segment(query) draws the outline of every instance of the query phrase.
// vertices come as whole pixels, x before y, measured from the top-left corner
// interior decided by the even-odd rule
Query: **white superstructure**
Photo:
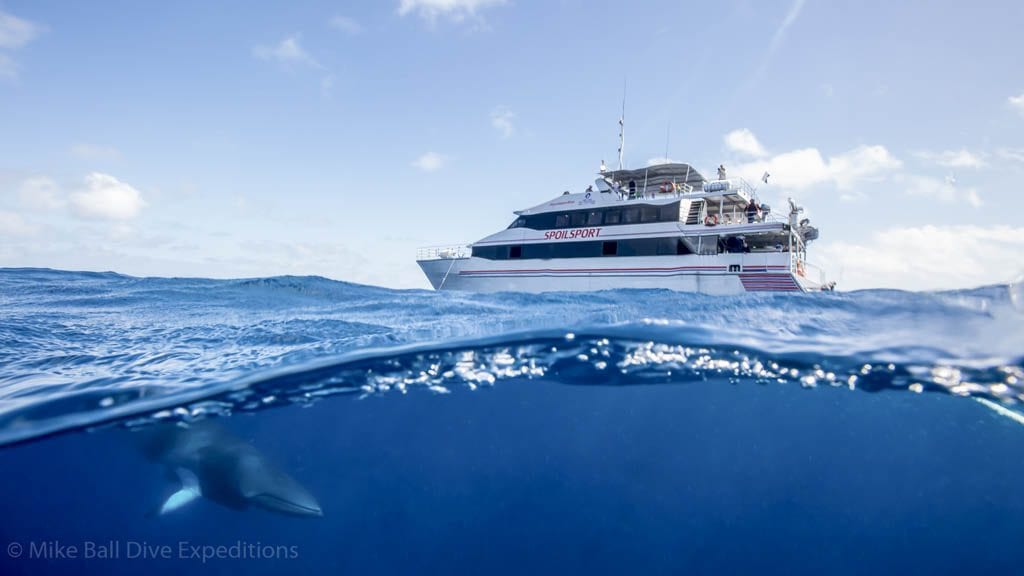
[[[756,202],[754,189],[741,179],[708,180],[688,164],[666,164],[642,169],[604,172],[586,192],[566,193],[540,205],[516,212],[517,218],[508,228],[467,245],[420,249],[417,261],[435,289],[478,291],[583,291],[619,288],[664,288],[713,294],[733,294],[755,291],[806,291],[832,288],[817,268],[813,273],[806,259],[806,244],[818,235],[793,203],[782,218]]]

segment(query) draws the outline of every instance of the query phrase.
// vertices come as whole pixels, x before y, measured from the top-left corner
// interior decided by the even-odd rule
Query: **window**
[[[600,255],[598,243],[594,242],[571,242],[558,244],[556,250],[558,257],[571,258],[598,257]]]
[[[716,254],[720,252],[719,245],[719,239],[718,235],[704,235],[699,237],[699,251],[698,253],[707,255],[710,254]]]
[[[554,244],[542,243],[540,244],[528,244],[523,246],[523,259],[547,259],[552,258]]]
[[[472,256],[494,260],[524,259],[579,258],[596,258],[604,256],[643,256],[687,254],[693,253],[679,237],[645,238],[614,241],[590,241],[543,243],[516,245],[473,247]],[[714,253],[716,236],[705,236],[702,253]]]
[[[680,209],[679,201],[664,206],[640,205],[631,207],[603,210],[597,209],[584,211],[578,210],[562,213],[547,213],[524,216],[520,217],[509,226],[509,228],[527,227],[536,230],[546,230],[577,227],[679,221]]]
[[[656,254],[661,255],[673,255],[677,253],[677,238],[659,238],[657,241]]]
[[[475,257],[493,260],[504,259],[504,247],[488,246],[474,246],[472,249],[472,256]]]
[[[525,227],[537,230],[544,230],[556,228],[555,223],[556,215],[551,213],[532,215],[525,217]]]
[[[632,240],[625,240],[618,242],[617,251],[617,255],[622,256],[640,256],[642,255],[639,250],[641,240],[634,239]]]

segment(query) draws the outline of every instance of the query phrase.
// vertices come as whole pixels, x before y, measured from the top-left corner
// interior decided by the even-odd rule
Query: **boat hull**
[[[522,292],[591,291],[626,288],[667,289],[717,295],[741,294],[748,292],[804,292],[821,290],[821,282],[814,281],[790,267],[789,253],[774,252],[757,254],[675,255],[645,257],[491,260],[471,257],[463,258],[442,258],[419,260],[419,265],[435,289],[481,292],[517,291]]]

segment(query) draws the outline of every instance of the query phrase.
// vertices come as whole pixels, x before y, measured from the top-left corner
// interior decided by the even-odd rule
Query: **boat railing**
[[[617,188],[612,190],[622,200],[662,199],[663,198],[683,198],[688,197],[694,193],[695,189],[692,185],[685,183],[672,183],[671,189],[667,191],[654,186],[641,186],[635,192],[630,193],[627,186],[621,185]]]
[[[753,198],[757,190],[744,179],[740,177],[724,179],[706,181],[699,191],[706,195],[729,195],[736,194],[742,197]]]
[[[471,256],[472,251],[470,246],[466,244],[459,244],[455,245],[443,245],[417,248],[417,260],[446,260],[468,258]]]
[[[754,224],[767,223],[786,223],[786,220],[777,216],[773,213],[763,213],[755,217],[752,222],[744,210],[738,210],[734,213],[728,211],[718,216],[718,226],[733,226]],[[706,205],[702,211],[700,220],[703,221],[706,216]]]
[[[818,284],[824,286],[827,280],[825,270],[820,266],[803,261],[800,264],[803,270],[804,277],[811,279],[817,277]]]
[[[745,192],[749,198],[753,198],[755,194],[756,189],[752,186],[744,179],[742,177],[733,179],[738,183],[736,187]]]

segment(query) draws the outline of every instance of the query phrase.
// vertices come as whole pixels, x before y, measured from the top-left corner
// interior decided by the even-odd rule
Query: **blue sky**
[[[773,179],[759,190],[764,200],[780,209],[793,196],[823,232],[810,255],[845,287],[952,288],[1008,281],[1024,268],[1024,229],[1019,208],[1024,190],[1024,66],[1019,30],[1024,2],[825,2],[821,1],[643,2],[452,0],[402,0],[370,2],[76,2],[0,0],[0,265],[120,271],[128,274],[230,277],[304,273],[395,287],[427,287],[414,261],[417,246],[472,241],[508,225],[513,211],[589,185],[601,160],[614,164],[623,82],[626,86],[626,163],[636,168],[665,157],[666,131],[670,131],[668,158],[690,162],[709,175],[719,163],[754,180],[766,169]]]

